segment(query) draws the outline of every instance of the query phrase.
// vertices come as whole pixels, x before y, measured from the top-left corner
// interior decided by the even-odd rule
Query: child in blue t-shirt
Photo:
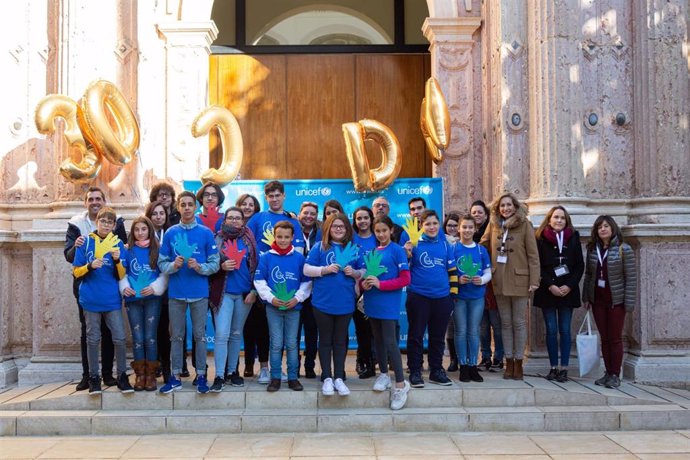
[[[360,379],[364,379],[376,376],[372,348],[373,339],[371,327],[367,317],[364,313],[363,300],[360,296],[353,314],[357,344],[356,365],[356,370]],[[353,237],[353,242],[359,246],[361,255],[365,256],[376,248],[378,243],[373,231],[373,224],[374,218],[372,210],[366,206],[361,206],[354,211],[352,219],[352,223],[354,232]]]
[[[132,336],[134,361],[131,363],[135,373],[134,391],[153,391],[157,390],[156,373],[159,367],[157,341],[157,331],[161,312],[162,296],[167,287],[167,276],[161,273],[157,267],[159,244],[156,238],[153,223],[146,217],[142,215],[133,220],[128,239],[127,264],[127,276],[120,279],[120,291],[125,297],[125,304]]]
[[[479,348],[479,329],[484,310],[484,301],[487,283],[491,280],[491,267],[490,258],[486,249],[482,246],[475,243],[473,238],[476,231],[476,224],[473,217],[468,214],[461,217],[459,224],[459,232],[460,240],[456,243],[454,254],[458,271],[459,288],[454,300],[455,344],[460,365],[460,382],[466,382],[473,381],[482,383],[483,379],[478,372],[477,363]]]
[[[312,303],[314,316],[317,324],[319,337],[319,357],[322,369],[322,391],[324,395],[333,395],[336,390],[340,396],[346,396],[351,392],[344,383],[345,375],[345,361],[348,343],[348,326],[355,307],[356,294],[356,281],[360,279],[363,273],[363,260],[358,248],[352,241],[353,230],[347,218],[343,213],[338,212],[330,215],[322,225],[322,242],[310,250],[304,269],[304,274],[313,279]]]
[[[451,287],[451,282],[457,283],[456,269],[452,246],[440,232],[440,224],[437,213],[433,210],[424,210],[420,217],[423,233],[415,246],[410,240],[404,244],[408,254],[411,276],[411,282],[408,288],[406,307],[409,325],[407,346],[408,354],[408,367],[410,371],[410,385],[415,388],[424,388],[424,381],[421,374],[424,331],[428,328],[428,358],[430,369],[429,380],[433,383],[445,386],[452,384],[442,366],[445,333],[453,308],[453,304],[450,296],[451,292],[457,292],[457,287]]]
[[[374,220],[374,231],[379,244],[367,258],[366,263],[367,272],[362,283],[364,291],[364,308],[370,324],[376,348],[376,354],[381,372],[375,381],[373,389],[377,391],[384,391],[392,386],[388,371],[389,361],[395,374],[395,389],[391,391],[390,405],[391,409],[398,410],[405,406],[410,385],[404,378],[402,360],[397,339],[397,326],[400,314],[399,306],[401,302],[402,289],[410,283],[409,267],[405,250],[400,246],[391,242],[393,223],[389,217],[383,216]]]
[[[298,335],[301,304],[309,297],[311,290],[311,282],[303,273],[305,260],[303,255],[295,250],[292,244],[295,228],[289,221],[280,221],[273,226],[274,240],[270,250],[261,255],[254,279],[254,284],[259,295],[265,303],[270,337],[270,368],[271,378],[266,391],[273,392],[280,390],[282,367],[282,350],[286,349],[288,387],[295,391],[302,391],[303,387],[298,379],[299,361],[299,342]]]
[[[90,371],[89,382],[89,395],[97,395],[101,393],[101,379],[98,374],[99,364],[99,352],[101,337],[101,322],[102,316],[111,332],[115,353],[118,377],[117,385],[121,392],[129,393],[134,391],[129,382],[126,372],[126,348],[124,324],[121,312],[122,302],[118,287],[118,281],[125,276],[126,252],[122,242],[112,232],[116,222],[116,215],[112,208],[104,207],[97,213],[96,224],[96,232],[90,234],[83,244],[77,248],[73,265],[73,273],[75,278],[83,280],[79,288],[79,304],[83,307],[86,323],[87,357]]]

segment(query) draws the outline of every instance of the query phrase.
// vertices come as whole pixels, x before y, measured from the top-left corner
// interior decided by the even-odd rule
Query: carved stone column
[[[476,115],[482,108],[475,106],[475,77],[479,68],[480,48],[474,44],[479,40],[478,32],[481,22],[480,17],[458,17],[454,18],[427,18],[422,28],[424,34],[430,43],[432,75],[438,80],[449,107],[451,118],[451,144],[444,154],[444,161],[434,167],[434,175],[445,177],[445,209],[464,209],[471,201],[482,197],[483,193],[481,186],[474,178],[482,177],[483,163],[480,143],[474,140],[481,137],[481,118]]]
[[[208,167],[208,139],[204,137],[196,139],[192,137],[190,127],[195,117],[207,106],[208,96],[209,66],[210,45],[217,36],[218,31],[213,21],[199,22],[177,22],[160,23],[157,27],[165,42],[166,59],[165,78],[166,98],[165,115],[165,161],[153,170],[157,177],[168,177],[178,182],[185,180],[197,180],[201,171]]]

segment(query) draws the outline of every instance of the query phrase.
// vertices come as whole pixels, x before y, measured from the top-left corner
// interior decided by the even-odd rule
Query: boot
[[[157,372],[160,367],[159,361],[146,361],[145,385],[144,387],[146,391],[154,391],[157,389],[156,376]]]
[[[363,365],[362,366],[362,372],[357,376],[361,379],[365,379],[373,377],[376,375],[374,363],[372,359],[362,361]]]
[[[516,380],[523,380],[523,360],[521,359],[515,359],[514,362],[513,375],[513,379]]]
[[[146,361],[142,360],[132,361],[132,368],[135,372],[135,376],[134,391],[140,391],[144,390],[146,381],[145,382],[146,376]]]
[[[458,371],[458,360],[457,353],[455,347],[454,338],[446,338],[446,342],[449,353],[450,359],[450,363],[447,369],[448,372],[454,372]]]
[[[514,364],[515,360],[512,358],[506,358],[506,365],[503,377],[505,379],[513,379],[514,369]]]

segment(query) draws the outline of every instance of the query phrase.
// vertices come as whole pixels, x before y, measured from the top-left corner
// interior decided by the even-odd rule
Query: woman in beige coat
[[[501,326],[506,359],[505,379],[523,380],[523,360],[527,337],[527,315],[529,294],[538,288],[540,275],[540,263],[533,226],[527,218],[527,208],[511,193],[504,193],[492,203],[490,223],[481,239],[481,244],[487,247],[491,256],[492,266],[492,282],[501,319]]]

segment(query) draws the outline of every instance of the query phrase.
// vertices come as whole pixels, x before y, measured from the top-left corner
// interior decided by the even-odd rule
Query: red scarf
[[[286,255],[293,249],[293,245],[289,244],[287,248],[283,249],[280,248],[275,241],[271,244],[271,249],[275,250],[278,254],[282,256]]]
[[[555,245],[557,245],[557,241],[556,234],[555,230],[548,224],[544,229],[542,233],[543,238]],[[565,227],[563,231],[563,237],[564,235],[563,242],[567,242],[573,234],[573,229]]]

